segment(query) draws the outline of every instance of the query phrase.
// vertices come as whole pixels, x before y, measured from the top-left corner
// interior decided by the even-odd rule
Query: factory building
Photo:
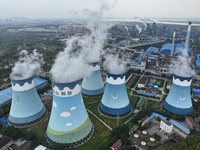
[[[192,113],[193,112],[193,108],[191,98],[191,87],[192,77],[183,77],[175,75],[173,77],[173,81],[172,86],[168,95],[163,104],[164,109],[165,109],[171,113],[179,115],[188,115]]]
[[[161,120],[160,122],[160,126],[161,130],[167,133],[171,133],[173,129],[173,124],[166,120]]]
[[[40,98],[36,90],[33,77],[30,78],[22,80],[11,80],[13,92],[12,93],[12,102],[10,111],[8,119],[8,124],[9,124],[16,127],[22,127],[29,126],[38,122],[44,118],[46,116],[47,112],[47,111]]]
[[[99,107],[99,111],[105,115],[109,117],[114,117],[112,118],[120,117],[124,117],[130,114],[131,110],[131,107],[129,99],[127,93],[125,83],[125,74],[113,74],[107,73],[106,87],[102,98]]]
[[[53,81],[52,83],[53,93],[53,100],[52,109],[49,122],[46,133],[46,138],[49,143],[55,145],[63,145],[67,148],[75,147],[80,145],[86,142],[92,136],[94,129],[92,122],[91,122],[87,112],[82,98],[81,89],[81,80],[77,80],[77,81],[66,83],[57,83]]]
[[[89,77],[85,77],[83,80],[82,85],[82,94],[86,96],[93,97],[99,96],[103,94],[104,90],[104,84],[102,79],[100,70],[100,66],[99,62],[94,62],[96,63],[89,63],[90,70],[92,71]]]
[[[177,45],[176,43],[175,49],[174,56],[178,56],[181,55],[181,50],[182,52],[185,48],[185,43],[178,43]],[[187,52],[188,50],[188,55],[191,56],[191,51],[189,46],[188,45],[188,49]]]
[[[163,54],[171,54],[172,44],[171,43],[167,43],[163,45],[160,52],[161,56]]]
[[[11,103],[12,97],[12,87],[10,87],[4,90],[0,91],[0,106],[6,104]],[[48,82],[46,82],[48,81],[40,78],[34,78],[34,83],[35,87],[37,90],[42,88],[46,86]]]
[[[196,54],[195,57],[195,71],[200,71],[200,54]]]
[[[140,53],[140,55],[130,64],[130,68],[135,69],[145,70],[147,66],[148,67],[151,67],[155,65],[157,66],[158,64],[159,49],[154,47],[149,47],[144,53],[144,51]]]

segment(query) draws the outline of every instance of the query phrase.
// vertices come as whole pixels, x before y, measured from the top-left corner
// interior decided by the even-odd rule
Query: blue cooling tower
[[[103,83],[100,71],[100,66],[99,62],[94,62],[96,63],[89,63],[90,67],[92,71],[91,75],[89,77],[85,77],[83,80],[82,85],[82,91],[83,95],[88,96],[95,97],[103,94],[104,90],[104,83]]]
[[[23,80],[12,80],[12,87],[13,91],[12,96],[12,102],[9,116],[8,121],[9,124],[14,126],[16,127],[20,127],[29,126],[38,122],[46,116],[47,112],[47,111],[42,102],[41,101],[41,100],[37,93],[34,83],[33,77]]]
[[[166,99],[163,104],[164,109],[165,109],[170,112],[179,115],[188,115],[192,113],[193,112],[193,108],[191,98],[190,86],[192,81],[192,77],[182,77],[175,75],[173,77],[173,81],[172,86],[168,95]]]
[[[84,143],[92,136],[94,130],[92,122],[90,120],[88,115],[82,98],[81,89],[81,81],[79,80],[74,82],[68,83],[57,83],[53,82],[53,99],[52,110],[49,122],[47,129],[46,134],[47,141],[51,144],[60,145],[64,145],[67,147],[75,147]]]
[[[99,111],[105,115],[109,117],[113,117],[116,118],[117,116],[122,117],[124,117],[128,115],[131,111],[131,107],[127,93],[125,83],[125,74],[116,75],[108,73],[107,74],[107,79],[106,86],[101,102],[99,106]]]

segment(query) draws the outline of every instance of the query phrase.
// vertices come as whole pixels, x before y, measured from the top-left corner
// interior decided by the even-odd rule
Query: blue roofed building
[[[200,54],[196,54],[195,57],[195,69],[196,71],[200,71]]]
[[[192,94],[198,97],[200,97],[200,89],[197,89],[193,88],[192,90]]]
[[[183,132],[188,135],[189,133],[190,135],[190,130],[184,125],[183,124],[172,119],[170,119],[170,121],[168,122],[170,122],[177,128]]]
[[[171,43],[167,43],[163,45],[161,49],[160,54],[171,54],[172,44]]]
[[[176,43],[175,49],[174,56],[178,56],[181,55],[181,51],[185,49],[185,43],[178,43],[177,45]],[[191,51],[189,46],[188,49],[188,55],[191,56]]]

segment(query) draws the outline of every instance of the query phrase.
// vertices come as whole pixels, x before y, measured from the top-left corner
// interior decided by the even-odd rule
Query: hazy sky
[[[39,18],[65,18],[69,16],[69,11],[73,10],[80,11],[87,8],[95,11],[99,10],[100,6],[100,1],[107,1],[105,0],[0,0],[0,18],[18,17]],[[117,0],[118,1],[115,5],[115,7],[110,10],[110,12],[105,15],[106,17],[111,15],[114,17],[128,18],[136,16],[141,17],[147,17],[151,18],[155,17],[176,18],[200,18],[200,0]],[[108,1],[115,1],[115,0],[106,0]]]

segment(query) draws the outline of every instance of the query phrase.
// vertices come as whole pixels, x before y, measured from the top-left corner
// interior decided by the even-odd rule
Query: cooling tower
[[[122,117],[124,117],[128,115],[131,111],[131,107],[127,93],[125,83],[125,74],[119,74],[119,75],[107,73],[107,77],[106,86],[101,102],[99,106],[99,111],[105,115],[109,117],[113,117],[116,118],[117,116]]]
[[[99,62],[95,62],[93,63],[89,63],[89,65],[91,69],[92,72],[90,76],[89,77],[85,77],[83,80],[82,85],[82,94],[86,96],[93,97],[99,96],[103,94],[104,90],[104,83],[103,83],[100,71],[100,66]]]
[[[35,87],[33,77],[30,78],[22,80],[11,80],[13,93],[12,94],[12,102],[8,120],[8,123],[13,126],[18,127],[22,127],[29,126],[38,122],[43,119],[46,115],[47,114],[47,110],[46,109],[41,101],[40,97],[39,97]]]
[[[193,112],[193,108],[191,98],[190,86],[192,81],[192,77],[183,77],[175,75],[173,77],[173,82],[169,93],[166,99],[163,104],[164,109],[165,109],[170,112],[179,115],[188,115],[192,113]]]
[[[81,80],[76,81],[68,83],[57,83],[53,81],[52,83],[53,93],[53,101],[51,114],[49,122],[47,129],[46,134],[47,141],[51,144],[59,145],[63,145],[69,148],[71,147],[75,147],[84,143],[92,136],[94,130],[92,122],[90,120],[88,115],[82,98],[81,89]]]

